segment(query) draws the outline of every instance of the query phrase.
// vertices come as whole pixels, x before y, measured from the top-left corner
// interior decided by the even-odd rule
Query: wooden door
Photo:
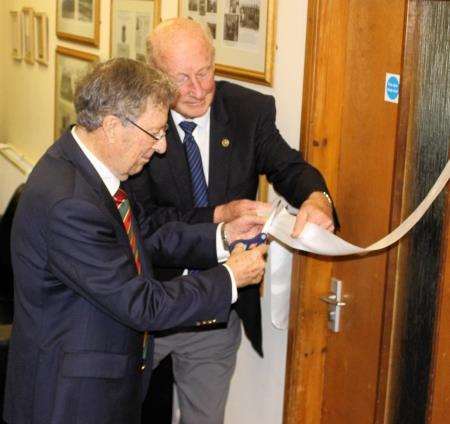
[[[302,146],[308,160],[320,168],[326,176],[338,210],[341,223],[340,236],[363,247],[385,235],[408,215],[429,188],[445,164],[450,146],[450,127],[448,123],[450,84],[448,79],[450,38],[450,3],[443,1],[367,0],[333,1],[311,0],[309,4],[307,51],[302,122]],[[419,422],[445,423],[449,403],[448,388],[448,357],[450,349],[446,320],[449,304],[449,197],[442,194],[429,213],[402,243],[383,252],[362,257],[330,259],[301,255],[296,256],[294,268],[285,398],[284,423],[347,424]],[[327,330],[327,307],[319,298],[328,294],[331,276],[342,280],[345,300],[340,332],[334,333]],[[383,99],[386,73],[400,74],[402,79],[400,105],[389,103]],[[430,258],[420,257],[428,250]]]
[[[340,237],[363,247],[387,234],[391,225],[391,202],[393,190],[398,105],[384,101],[385,73],[401,74],[405,0],[337,0],[333,1],[311,0],[309,4],[309,20],[302,126],[302,145],[307,158],[325,173],[341,222]],[[384,315],[386,299],[390,300],[388,252],[359,257],[325,260],[321,258],[298,256],[294,266],[294,284],[288,350],[287,386],[284,423],[313,423],[356,424],[373,423],[376,418],[378,380],[383,377],[379,367],[383,362],[383,348],[385,329],[390,327],[389,316]],[[327,307],[319,298],[329,293],[331,276],[342,280],[345,299],[340,333],[332,333],[327,328]]]

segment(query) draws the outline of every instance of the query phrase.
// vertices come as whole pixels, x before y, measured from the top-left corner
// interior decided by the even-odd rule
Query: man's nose
[[[166,153],[165,152],[167,148],[166,136],[163,136],[160,140],[155,143],[153,147],[154,151],[160,154]]]
[[[204,91],[200,83],[195,76],[190,80],[191,84],[191,89],[190,91],[193,96],[197,98],[199,98],[203,97],[204,93]]]

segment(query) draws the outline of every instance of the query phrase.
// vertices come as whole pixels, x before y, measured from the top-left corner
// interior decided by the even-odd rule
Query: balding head
[[[177,86],[179,95],[172,107],[186,118],[194,118],[202,116],[206,113],[212,102],[215,90],[214,73],[214,49],[209,29],[192,20],[184,18],[175,18],[162,23],[148,36],[148,63],[165,72]]]
[[[209,28],[191,19],[183,18],[174,18],[162,22],[150,33],[147,39],[147,58],[150,65],[157,68],[164,68],[164,63],[173,51],[177,51],[185,40],[190,40],[201,45],[208,50],[211,55],[212,60],[214,60],[215,48],[214,50],[213,41]]]

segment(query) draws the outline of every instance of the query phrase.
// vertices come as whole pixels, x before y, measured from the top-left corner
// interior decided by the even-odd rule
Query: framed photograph
[[[76,115],[73,102],[76,85],[79,79],[89,72],[99,59],[99,56],[59,46],[56,48],[55,67],[55,112],[54,129],[55,139],[59,137],[71,124],[75,123]]]
[[[34,64],[35,58],[34,49],[35,45],[34,34],[34,10],[28,7],[22,9],[23,38],[24,48],[24,60],[30,64]]]
[[[96,46],[99,46],[100,9],[100,0],[57,0],[56,33],[58,38]]]
[[[110,53],[111,57],[125,57],[135,59],[139,61],[146,62],[146,38],[149,33],[161,20],[161,0],[112,0],[111,7],[111,20]]]
[[[266,85],[272,85],[273,79],[273,68],[275,45],[276,7],[276,0],[179,0],[179,15],[198,21],[210,29],[214,42],[216,53],[216,74]]]
[[[16,11],[10,11],[11,30],[12,40],[12,44],[11,53],[13,58],[17,60],[21,60],[23,55],[22,48],[22,16],[20,12]]]
[[[35,57],[37,62],[44,65],[48,66],[49,57],[48,44],[48,16],[44,13],[37,13],[34,15],[35,19]]]

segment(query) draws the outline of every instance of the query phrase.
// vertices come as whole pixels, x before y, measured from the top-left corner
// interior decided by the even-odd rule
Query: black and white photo
[[[93,0],[77,0],[79,1],[78,6],[79,16],[79,20],[87,22],[92,22],[93,16]]]
[[[217,13],[217,0],[207,0],[207,7],[206,9],[207,13]]]
[[[111,49],[110,54],[111,57],[125,57],[134,59],[142,62],[146,62],[146,38],[153,27],[160,22],[161,16],[160,14],[161,0],[141,0],[137,1],[123,0],[112,0],[111,16],[110,29],[111,27],[110,42]]]
[[[216,39],[216,23],[214,23],[208,22],[207,24],[210,31],[211,35],[213,39]]]
[[[75,17],[75,0],[63,0],[62,3],[62,7],[61,14],[63,18],[68,19],[74,19]]]
[[[56,19],[56,33],[58,38],[99,47],[100,36],[99,32],[100,24],[100,0],[57,0]]]
[[[257,31],[259,30],[260,10],[260,6],[259,1],[254,1],[242,0],[240,8],[240,27]]]
[[[238,41],[239,27],[239,16],[240,15],[228,13],[230,14],[225,14],[224,18],[224,40],[229,41]]]
[[[198,0],[189,0],[188,4],[188,8],[190,12],[191,11],[197,12],[198,10]]]

